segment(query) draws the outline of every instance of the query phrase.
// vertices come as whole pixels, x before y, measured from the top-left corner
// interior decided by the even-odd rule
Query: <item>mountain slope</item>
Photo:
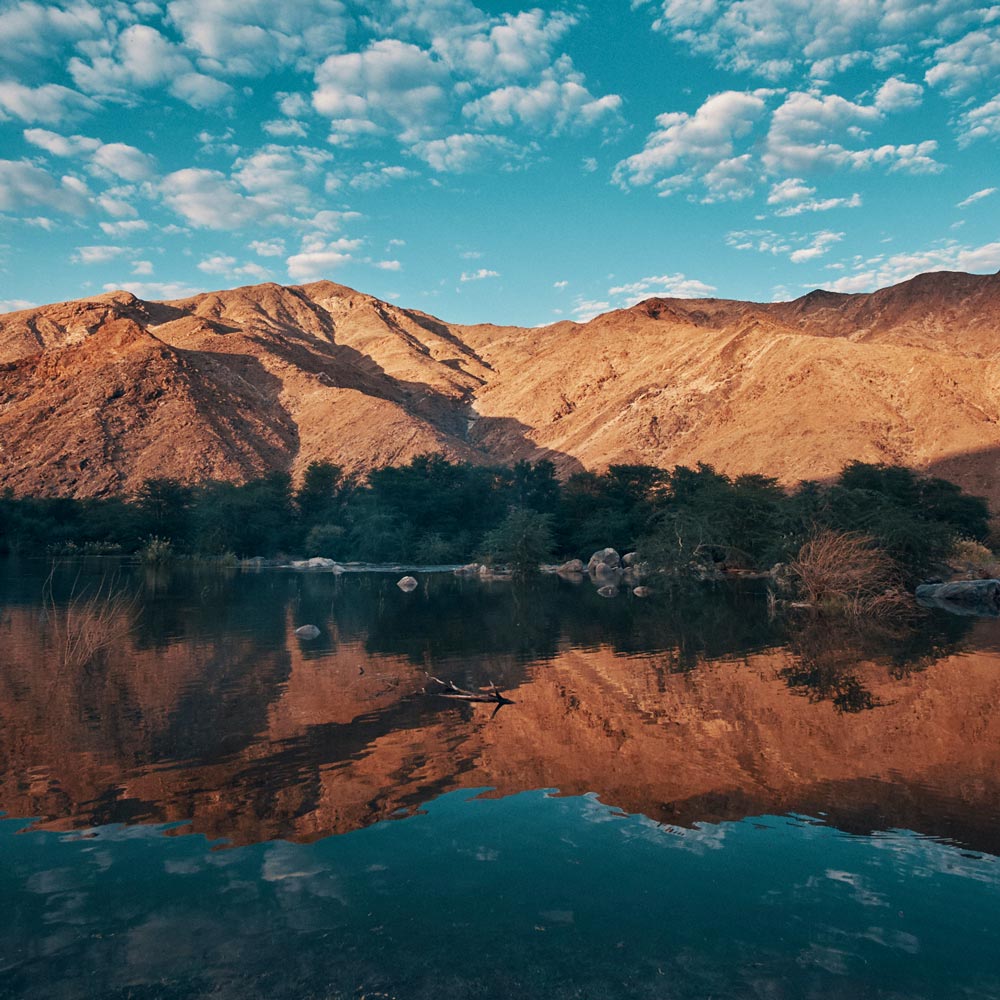
[[[711,463],[727,473],[764,472],[788,481],[829,476],[850,459],[896,462],[950,476],[966,487],[1000,502],[1000,277],[935,272],[866,296],[815,292],[789,303],[653,299],[583,324],[565,322],[541,329],[453,325],[329,282],[290,287],[268,284],[211,293],[169,303],[143,302],[124,291],[0,316],[0,485],[21,492],[86,496],[131,491],[148,475],[241,480],[277,467],[298,474],[311,459],[328,458],[358,473],[429,451],[478,462],[551,458],[564,473],[618,462]]]

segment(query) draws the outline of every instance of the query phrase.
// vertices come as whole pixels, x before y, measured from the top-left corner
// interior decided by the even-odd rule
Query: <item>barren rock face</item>
[[[357,473],[433,451],[476,462],[552,459],[562,473],[616,463],[712,464],[725,473],[764,472],[788,482],[831,475],[851,459],[900,463],[952,479],[971,491],[1000,502],[1000,277],[935,272],[866,296],[814,292],[788,304],[653,299],[580,325],[566,322],[542,329],[453,325],[326,281],[291,288],[268,283],[164,303],[142,302],[124,291],[0,316],[0,485],[19,492],[87,496],[131,491],[150,475],[243,480],[277,468],[297,474],[313,459],[329,459]]]

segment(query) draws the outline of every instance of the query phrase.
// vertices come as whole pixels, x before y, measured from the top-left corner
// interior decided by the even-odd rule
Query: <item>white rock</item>
[[[403,591],[407,593],[411,592],[418,587],[418,582],[413,576],[405,576],[397,582],[397,586]]]
[[[312,640],[318,637],[321,634],[319,628],[312,624],[308,624],[295,629],[295,635],[304,640]]]

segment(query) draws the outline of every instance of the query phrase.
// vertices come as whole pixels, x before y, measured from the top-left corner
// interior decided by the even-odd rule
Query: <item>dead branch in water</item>
[[[516,704],[511,700],[505,697],[499,687],[493,682],[476,692],[461,688],[450,681],[446,681],[428,674],[428,679],[442,686],[445,690],[434,692],[439,696],[461,701],[492,704],[496,705],[493,716],[505,705]]]

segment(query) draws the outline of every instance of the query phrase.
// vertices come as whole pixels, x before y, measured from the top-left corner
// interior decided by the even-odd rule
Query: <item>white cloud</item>
[[[172,95],[197,109],[211,108],[233,98],[234,92],[231,86],[208,75],[196,72],[188,72],[180,75],[173,79],[169,89]]]
[[[91,245],[77,247],[71,259],[75,263],[89,265],[106,263],[122,255],[127,251],[126,247],[111,245]]]
[[[276,238],[259,241],[251,241],[250,248],[258,255],[264,257],[274,257],[283,255],[285,252],[285,244],[283,239]]]
[[[80,135],[66,137],[47,130],[35,128],[23,131],[26,141],[56,156],[67,158],[82,158],[88,161],[96,172],[107,174],[129,181],[146,180],[154,174],[155,160],[135,147],[121,143],[104,144],[101,140]]]
[[[152,27],[145,25],[132,25],[120,33],[107,54],[95,55],[89,63],[77,56],[69,60],[68,70],[76,85],[88,93],[130,100],[134,90],[160,86],[193,71],[190,61],[177,46]]]
[[[197,265],[198,269],[207,274],[221,275],[231,279],[251,278],[261,281],[269,280],[272,276],[271,272],[255,262],[246,262],[241,265],[234,256],[223,254],[218,254],[202,259]]]
[[[1000,241],[975,247],[963,246],[951,241],[927,250],[901,253],[887,257],[876,257],[856,263],[853,273],[826,285],[830,290],[844,292],[861,292],[873,290],[907,280],[921,273],[945,270],[992,273],[1000,269]]]
[[[943,167],[932,158],[938,144],[933,140],[897,146],[889,144],[851,149],[846,143],[864,140],[869,130],[882,123],[882,112],[878,107],[857,104],[837,95],[795,92],[789,94],[773,114],[762,160],[769,173],[797,174],[822,168],[863,168],[875,164],[887,165],[889,169],[918,173],[939,172]]]
[[[554,62],[554,46],[578,21],[574,15],[559,11],[547,13],[537,8],[515,14],[505,14],[495,19],[463,24],[452,17],[438,23],[433,33],[432,49],[455,71],[485,85],[504,83],[537,74]]]
[[[564,290],[569,286],[570,282],[566,280],[560,280],[553,283],[553,288],[560,291]]]
[[[808,212],[820,212],[842,207],[853,208],[862,206],[862,196],[856,192],[846,197],[815,198],[816,188],[809,186],[802,178],[788,178],[772,185],[767,200],[767,205],[779,205],[774,214],[779,217],[792,217]]]
[[[185,299],[204,292],[204,287],[196,287],[180,282],[138,282],[127,281],[120,283],[105,283],[102,290],[107,291],[126,290],[141,299],[157,301]]]
[[[812,241],[808,246],[794,251],[789,256],[789,260],[793,263],[802,263],[813,260],[825,255],[832,245],[842,240],[845,234],[826,231],[814,234]]]
[[[114,237],[121,237],[134,233],[147,231],[149,228],[149,223],[144,220],[133,219],[111,223],[107,222],[102,222],[99,224],[101,229],[107,236]]]
[[[473,272],[463,272],[459,280],[463,283],[501,277],[498,271],[483,268]]]
[[[717,0],[660,0],[654,27],[728,69],[779,79],[798,69],[808,68],[814,76],[824,78],[864,61],[880,62],[897,46],[964,22],[971,15],[968,0],[926,0],[918,3],[911,0],[739,0],[730,3]]]
[[[614,181],[623,187],[648,185],[658,180],[661,191],[668,191],[691,183],[691,176],[677,176],[672,173],[691,165],[692,170],[700,172],[707,166],[732,159],[736,140],[747,136],[765,112],[765,99],[771,91],[740,92],[728,91],[709,97],[693,115],[683,112],[670,112],[659,115],[656,120],[658,128],[648,136],[642,151],[618,163],[614,172]]]
[[[959,144],[965,146],[977,139],[1000,136],[1000,92],[995,97],[981,105],[967,110],[960,116],[959,123],[960,127]]]
[[[368,168],[353,177],[350,182],[350,186],[359,190],[372,190],[381,188],[393,182],[419,176],[417,172],[405,167],[396,165],[384,166],[386,165],[365,164]]]
[[[586,322],[611,309],[610,301],[577,299],[575,303],[572,313],[579,322]]]
[[[678,298],[701,298],[710,296],[716,290],[715,286],[687,277],[683,274],[664,275],[647,277],[634,282],[610,288],[608,295],[617,298],[624,298],[624,304],[630,306],[654,295]]]
[[[892,77],[885,81],[875,95],[875,105],[881,112],[893,112],[913,109],[920,106],[922,101],[923,89],[920,85],[907,82],[899,77]]]
[[[465,105],[462,110],[463,116],[481,128],[507,127],[518,124],[540,133],[559,134],[569,129],[582,128],[618,120],[622,102],[620,95],[607,95],[597,99],[584,85],[582,75],[573,71],[570,61],[566,57],[554,67],[546,70],[539,82],[531,86],[508,86],[493,91]]]
[[[221,230],[239,229],[267,214],[267,209],[265,205],[240,193],[229,179],[219,171],[197,168],[186,168],[167,175],[160,184],[160,190],[166,203],[188,221],[198,227]]]
[[[90,194],[85,185],[77,178],[65,176],[58,180],[45,170],[26,161],[0,160],[0,211],[17,212],[29,207],[42,206],[81,216],[88,209]]]
[[[376,125],[390,125],[411,135],[417,135],[433,125],[443,124],[447,117],[448,101],[446,90],[449,79],[448,69],[430,52],[396,39],[383,39],[372,43],[363,51],[330,56],[316,71],[316,89],[311,100],[317,112],[339,123],[360,121]]]
[[[726,237],[727,245],[737,250],[750,251],[778,256],[787,256],[792,263],[803,263],[825,255],[832,245],[842,240],[846,234],[824,230],[810,234],[798,234],[784,235],[768,230],[743,230],[729,232]]]
[[[31,301],[23,299],[0,299],[0,313],[7,313],[34,308],[37,304]]]
[[[288,257],[286,264],[288,273],[293,280],[304,281],[318,280],[337,268],[353,260],[353,253],[361,244],[361,240],[341,239],[327,243],[316,240],[307,241],[300,253]]]
[[[133,263],[132,270],[132,274],[135,276],[151,276],[154,272],[154,268],[152,262],[147,260],[138,260]]]
[[[285,137],[306,138],[308,134],[307,126],[303,122],[296,119],[284,118],[264,122],[261,127],[268,134],[275,137]]]
[[[97,103],[74,90],[57,84],[46,84],[36,87],[31,87],[12,80],[0,81],[0,121],[6,113],[30,123],[39,122],[54,124],[77,117],[82,113],[98,110]]]
[[[934,54],[934,66],[924,75],[928,84],[941,88],[948,96],[959,97],[972,92],[983,83],[994,83],[1000,73],[1000,25],[995,24],[968,33],[956,41],[938,48]]]
[[[4,41],[3,61],[9,64],[30,68],[46,61],[55,56],[61,46],[100,36],[104,28],[104,16],[96,5],[79,0],[67,4],[38,3],[31,0],[14,1],[4,5],[0,12],[0,38]]]
[[[403,268],[401,262],[397,260],[383,260],[376,263],[375,267],[381,270],[390,271],[399,271]]]
[[[319,58],[342,49],[349,24],[344,5],[340,0],[312,0],[308,2],[276,3],[271,0],[173,0],[168,5],[169,20],[177,27],[188,46],[197,51],[203,63],[209,71],[241,76],[259,76],[276,67],[294,65],[304,70]]]
[[[996,193],[998,189],[997,187],[989,187],[977,191],[958,203],[956,207],[961,208],[965,208],[975,203]]]
[[[414,142],[410,151],[438,172],[462,173],[479,167],[492,160],[500,159],[508,163],[523,161],[528,154],[536,148],[532,146],[524,147],[502,136],[462,133],[439,139]]]

